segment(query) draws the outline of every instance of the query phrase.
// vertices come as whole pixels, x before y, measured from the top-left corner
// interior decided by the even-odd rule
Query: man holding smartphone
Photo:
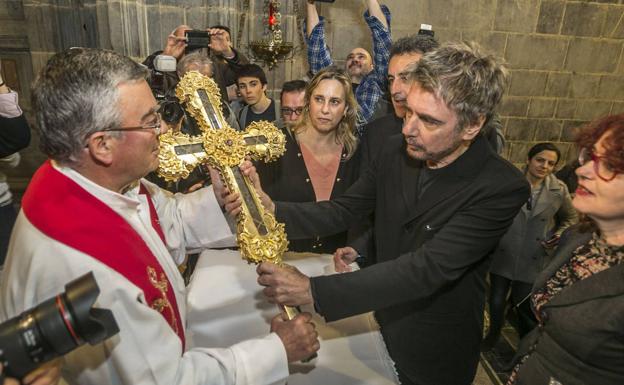
[[[181,60],[189,51],[188,38],[188,32],[203,32],[207,34],[209,43],[204,47],[191,47],[197,49],[205,48],[209,49],[208,55],[213,63],[213,78],[219,86],[222,98],[227,102],[236,99],[236,80],[235,75],[240,66],[249,63],[248,58],[233,47],[231,41],[230,29],[226,26],[217,25],[202,31],[193,29],[187,25],[178,25],[167,38],[164,50],[155,52],[145,59],[143,64],[153,71],[155,58],[160,55],[164,55],[172,57],[177,61]],[[175,72],[170,75],[175,78],[175,84],[179,80]]]

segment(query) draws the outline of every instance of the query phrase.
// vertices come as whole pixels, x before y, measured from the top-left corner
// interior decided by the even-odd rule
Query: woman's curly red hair
[[[624,114],[618,114],[605,117],[591,122],[582,128],[578,134],[576,141],[579,148],[586,148],[592,151],[595,145],[605,133],[609,134],[609,139],[602,142],[606,153],[599,155],[607,157],[610,166],[618,173],[624,173]],[[584,232],[599,231],[596,223],[586,215],[582,214],[580,218],[580,231]]]
[[[599,155],[607,157],[610,165],[619,173],[624,173],[624,114],[618,114],[609,116],[593,121],[582,128],[579,133],[576,140],[579,148],[586,148],[592,151],[595,144],[605,133],[609,133],[609,139],[602,142],[605,149],[605,153]]]

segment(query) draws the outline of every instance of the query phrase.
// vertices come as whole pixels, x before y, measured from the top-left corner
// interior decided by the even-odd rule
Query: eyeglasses
[[[293,114],[293,113],[298,116],[302,114],[303,110],[303,107],[299,107],[294,109],[286,107],[281,108],[282,115],[289,116]]]
[[[607,157],[603,156],[596,155],[591,149],[586,148],[582,148],[579,154],[578,160],[581,167],[590,161],[593,161],[594,171],[599,178],[607,182],[613,180],[618,174],[618,173],[609,162]]]
[[[124,131],[136,131],[149,130],[153,130],[156,135],[160,134],[162,130],[162,120],[161,115],[158,111],[154,113],[154,118],[152,122],[146,123],[140,126],[119,127],[104,129],[99,131],[105,132]]]

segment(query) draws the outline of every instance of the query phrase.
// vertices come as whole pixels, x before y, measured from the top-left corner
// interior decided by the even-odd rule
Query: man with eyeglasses
[[[36,113],[42,150],[50,158],[35,173],[25,194],[13,234],[0,290],[0,319],[10,318],[48,298],[50,294],[61,291],[66,283],[92,270],[101,289],[95,306],[112,310],[120,329],[119,334],[96,346],[84,346],[63,357],[63,376],[68,383],[93,384],[268,384],[284,380],[288,375],[288,363],[308,357],[320,347],[308,313],[284,322],[279,314],[271,323],[272,334],[241,342],[227,348],[191,347],[185,333],[186,289],[176,264],[189,252],[204,248],[233,245],[233,237],[221,208],[222,187],[215,174],[214,185],[185,195],[173,195],[144,180],[144,176],[159,165],[159,135],[169,130],[161,121],[157,104],[145,79],[146,68],[113,51],[77,48],[54,55],[43,69],[33,88],[33,106]]]
[[[290,130],[298,121],[299,123],[305,104],[305,90],[307,83],[302,80],[292,80],[284,83],[280,94],[281,118],[284,126]]]

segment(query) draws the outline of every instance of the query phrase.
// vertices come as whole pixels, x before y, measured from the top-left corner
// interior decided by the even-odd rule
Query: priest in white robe
[[[176,265],[186,253],[208,247],[233,245],[233,239],[217,198],[222,195],[207,187],[191,194],[173,196],[141,178],[158,167],[159,135],[168,129],[161,121],[157,104],[145,80],[146,70],[130,59],[111,51],[78,48],[67,50],[52,57],[36,81],[33,96],[42,149],[49,158],[35,174],[26,192],[11,241],[1,285],[0,316],[6,320],[62,291],[66,283],[88,272],[93,271],[101,291],[95,306],[111,309],[120,329],[120,333],[96,346],[84,345],[63,358],[63,377],[70,384],[180,385],[185,384],[269,384],[282,382],[288,375],[288,363],[306,358],[319,348],[317,335],[307,313],[285,322],[278,317],[271,322],[271,332],[262,338],[243,341],[225,349],[195,348],[185,350],[186,290]]]

